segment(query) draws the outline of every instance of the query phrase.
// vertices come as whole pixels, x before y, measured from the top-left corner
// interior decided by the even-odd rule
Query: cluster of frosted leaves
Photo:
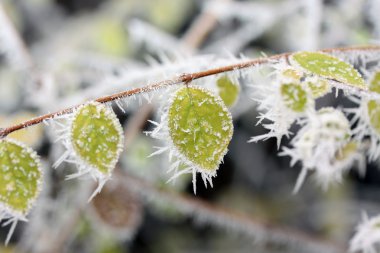
[[[89,175],[99,182],[98,187],[90,199],[92,199],[102,188],[105,183],[111,176],[111,174],[116,165],[123,147],[124,140],[123,131],[121,125],[112,109],[103,104],[96,102],[89,102],[79,107],[71,117],[70,125],[68,129],[69,140],[63,142],[68,151],[56,162],[55,166],[59,166],[60,162],[65,160],[77,165],[78,172],[67,177],[74,178],[84,175]]]
[[[315,116],[299,131],[292,141],[293,148],[284,148],[281,154],[290,156],[292,165],[297,161],[301,161],[303,167],[296,184],[294,192],[298,191],[304,181],[308,171],[314,171],[317,182],[327,189],[330,183],[340,182],[343,174],[346,170],[350,168],[353,162],[361,158],[358,152],[358,145],[351,141],[351,131],[349,122],[341,111],[331,108],[323,108],[317,112]]]
[[[293,54],[291,58],[293,62],[303,70],[309,73],[314,74],[327,79],[332,80],[346,84],[356,88],[362,89],[366,89],[367,87],[365,82],[358,71],[354,67],[348,63],[330,55],[324,53],[316,52],[299,52],[294,54]]]
[[[352,98],[355,103],[356,101],[359,105],[358,107],[346,109],[349,113],[353,114],[352,125],[356,127],[353,128],[353,134],[355,135],[355,139],[360,142],[369,137],[370,141],[370,145],[368,151],[368,155],[370,160],[376,160],[380,155],[380,101],[363,97],[360,100],[356,98]],[[369,83],[369,90],[375,93],[380,94],[380,72],[376,72],[370,80]]]
[[[32,206],[35,202],[41,190],[42,179],[43,175],[38,157],[35,151],[19,142],[11,139],[1,139],[0,143],[0,221],[3,219],[8,219],[6,224],[13,223],[6,242],[8,242],[18,220],[26,220],[25,216],[30,210]]]
[[[233,133],[232,117],[222,99],[205,89],[194,86],[187,86],[179,89],[174,93],[163,115],[161,124],[155,123],[158,127],[151,132],[152,137],[168,141],[169,147],[161,149],[170,151],[169,157],[172,162],[172,168],[168,171],[176,171],[172,179],[182,174],[189,173],[193,173],[193,180],[194,192],[196,192],[196,172],[200,173],[206,186],[208,181],[212,185],[212,177],[216,176],[216,172],[226,153]],[[156,154],[161,153],[159,150]]]
[[[360,223],[356,229],[356,232],[354,236],[351,240],[349,250],[351,252],[374,253],[380,252],[380,215],[370,218],[363,212],[363,219],[361,225]]]
[[[259,105],[258,109],[260,113],[258,124],[263,122],[262,126],[270,131],[265,134],[250,138],[250,142],[255,142],[273,137],[277,138],[278,147],[283,136],[289,136],[290,132],[289,129],[293,123],[306,116],[309,112],[314,110],[314,101],[313,90],[309,87],[309,83],[313,82],[314,84],[317,79],[307,79],[308,83],[302,82],[302,73],[289,66],[284,66],[280,64],[273,76],[273,79],[270,84],[266,84],[259,90],[260,94],[258,99]],[[272,123],[266,123],[266,121],[270,121]]]
[[[220,96],[224,103],[227,107],[231,107],[235,104],[238,99],[238,98],[240,91],[240,85],[234,82],[226,75],[224,75],[217,80],[217,84],[219,96]]]

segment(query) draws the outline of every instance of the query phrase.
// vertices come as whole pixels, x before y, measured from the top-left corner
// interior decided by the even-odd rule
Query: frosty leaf
[[[117,162],[123,145],[123,133],[122,128],[116,116],[112,110],[101,104],[96,102],[91,102],[79,108],[75,114],[71,127],[71,142],[74,150],[78,157],[82,159],[87,164],[99,171],[102,174],[110,174]]]
[[[317,98],[321,97],[330,92],[331,89],[330,88],[329,83],[325,80],[319,78],[317,79],[318,80],[306,82],[309,87],[313,98]]]
[[[301,79],[302,75],[301,73],[300,73],[296,70],[292,68],[287,68],[289,69],[284,70],[282,73],[283,76],[287,78],[292,79],[295,81],[299,81]]]
[[[170,137],[174,145],[181,155],[190,162],[204,170],[211,172],[215,171],[218,167],[224,155],[227,151],[227,147],[232,137],[233,130],[232,119],[230,114],[224,105],[222,100],[204,89],[193,87],[184,87],[177,91],[170,106],[168,114],[168,124]]]
[[[366,89],[366,85],[365,82],[357,70],[351,65],[337,58],[327,54],[316,52],[300,52],[292,55],[292,59],[302,68],[307,71],[325,78],[331,79],[362,89]]]
[[[370,100],[367,105],[368,115],[370,123],[370,124],[379,135],[380,133],[380,102],[379,102],[375,100]]]
[[[240,91],[240,87],[236,84],[232,82],[228,76],[223,76],[217,80],[217,84],[219,92],[219,95],[222,99],[226,106],[230,107],[234,105],[237,100]]]
[[[290,109],[295,112],[302,112],[306,109],[307,103],[307,95],[306,91],[302,88],[300,84],[294,83],[290,83],[288,84],[282,84],[281,87],[281,95],[285,105]]]
[[[39,194],[41,186],[42,176],[41,165],[40,167],[39,159],[35,151],[16,141],[9,139],[1,139],[0,142],[0,215],[4,208],[10,212],[10,213],[22,216],[26,215]]]
[[[380,72],[377,72],[373,77],[370,83],[369,90],[373,92],[379,93],[380,95]]]
[[[350,141],[352,142],[349,142],[337,153],[336,158],[339,161],[348,159],[353,154],[357,151],[358,147],[358,144],[356,142]]]

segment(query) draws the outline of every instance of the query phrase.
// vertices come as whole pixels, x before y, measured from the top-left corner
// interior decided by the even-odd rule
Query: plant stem
[[[234,231],[253,238],[262,243],[286,245],[292,250],[300,250],[300,252],[329,252],[340,253],[345,252],[344,246],[333,242],[324,240],[316,236],[307,234],[301,231],[295,229],[276,226],[250,216],[238,213],[234,210],[224,208],[202,200],[169,190],[161,189],[140,178],[131,175],[125,171],[118,169],[115,172],[116,178],[118,179],[132,191],[140,195],[145,201],[154,203],[158,201],[174,206],[180,212],[188,216],[193,217],[195,221],[201,222],[223,228],[229,231]]]
[[[203,71],[191,73],[185,73],[173,78],[161,81],[142,87],[136,88],[106,96],[101,97],[95,100],[96,102],[105,103],[136,95],[143,93],[150,92],[170,86],[183,83],[187,84],[194,80],[209,76],[232,71],[269,63],[283,59],[287,59],[292,53],[288,52],[288,53],[279,54],[268,57],[249,60],[229,65],[219,67]],[[23,129],[33,125],[39,124],[45,120],[51,119],[59,116],[71,113],[82,104],[80,104],[52,113],[46,114],[6,128],[0,129],[0,138],[4,138],[9,134],[15,131]],[[360,46],[356,47],[350,47],[326,49],[320,51],[322,52],[329,53],[335,52],[364,51],[380,51],[380,46]]]

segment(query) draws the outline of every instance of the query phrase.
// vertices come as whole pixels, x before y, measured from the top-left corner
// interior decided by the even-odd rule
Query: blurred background
[[[231,109],[234,119],[235,132],[227,154],[214,181],[214,187],[206,189],[199,177],[196,197],[192,191],[191,176],[180,177],[174,184],[165,182],[171,177],[166,172],[169,165],[165,156],[148,157],[159,143],[142,133],[153,128],[146,120],[159,118],[157,100],[150,104],[140,99],[123,101],[123,105],[114,108],[125,130],[126,146],[113,178],[91,203],[86,202],[95,184],[90,180],[65,180],[65,176],[75,170],[68,164],[53,170],[52,165],[64,151],[62,145],[53,142],[56,137],[51,129],[41,124],[10,135],[33,147],[41,157],[45,171],[44,188],[26,223],[19,223],[8,247],[0,246],[0,252],[14,253],[83,252],[105,253],[140,252],[264,252],[343,252],[364,209],[371,215],[380,213],[380,175],[377,163],[368,164],[366,177],[360,178],[355,170],[345,177],[344,182],[324,192],[309,179],[297,195],[291,195],[301,165],[290,167],[288,157],[279,157],[275,139],[257,143],[247,143],[250,137],[265,133],[265,129],[256,125],[258,114],[248,86],[242,84],[239,102]],[[95,98],[177,75],[209,68],[214,55],[227,60],[239,56],[251,58],[291,51],[379,43],[380,33],[380,0],[280,0],[274,1],[194,0],[0,0],[0,126],[4,127]],[[337,106],[351,103],[340,96],[328,95],[319,100],[317,104]],[[4,241],[10,227],[1,227],[0,241]]]

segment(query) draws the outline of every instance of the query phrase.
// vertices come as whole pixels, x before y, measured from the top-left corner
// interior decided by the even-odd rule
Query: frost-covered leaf
[[[0,142],[0,220],[5,211],[9,215],[14,215],[17,217],[22,217],[26,215],[35,201],[41,189],[42,176],[42,172],[38,156],[35,151],[21,143],[11,139],[1,139]]]
[[[71,127],[71,135],[70,137],[73,149],[78,157],[82,159],[84,163],[95,169],[102,174],[109,175],[114,168],[117,162],[123,146],[123,133],[122,128],[116,116],[112,110],[104,105],[96,102],[91,102],[77,109]]]
[[[317,78],[317,80],[309,81],[306,82],[311,91],[312,96],[313,98],[317,98],[321,97],[325,95],[331,91],[331,88],[327,80]]]
[[[178,151],[186,160],[205,171],[211,172],[216,171],[224,155],[227,151],[228,145],[232,137],[233,129],[232,119],[230,114],[221,99],[215,96],[209,92],[203,89],[195,87],[183,87],[177,91],[170,106],[168,114],[168,124],[170,137],[174,145]]]
[[[217,84],[219,95],[222,99],[226,106],[231,107],[236,103],[240,90],[240,86],[232,82],[230,78],[226,75],[221,77],[217,80]]]
[[[380,135],[380,102],[375,100],[370,100],[369,102],[368,100],[367,107],[370,124],[375,131]]]
[[[320,76],[328,79],[332,79],[361,89],[366,89],[366,84],[365,82],[357,70],[351,65],[337,58],[327,54],[318,52],[299,52],[292,55],[292,60],[296,62],[300,67],[309,72]]]
[[[286,78],[287,78],[291,79],[295,81],[299,81],[301,79],[302,75],[302,74],[298,72],[298,71],[293,68],[289,68],[285,69],[282,73],[282,75]]]
[[[290,109],[295,112],[301,112],[305,111],[307,105],[307,101],[308,97],[306,92],[299,83],[289,83],[287,84],[282,84],[281,87],[281,96],[283,100],[285,105]]]
[[[375,92],[380,94],[380,72],[376,72],[371,80],[369,88],[370,91]]]

